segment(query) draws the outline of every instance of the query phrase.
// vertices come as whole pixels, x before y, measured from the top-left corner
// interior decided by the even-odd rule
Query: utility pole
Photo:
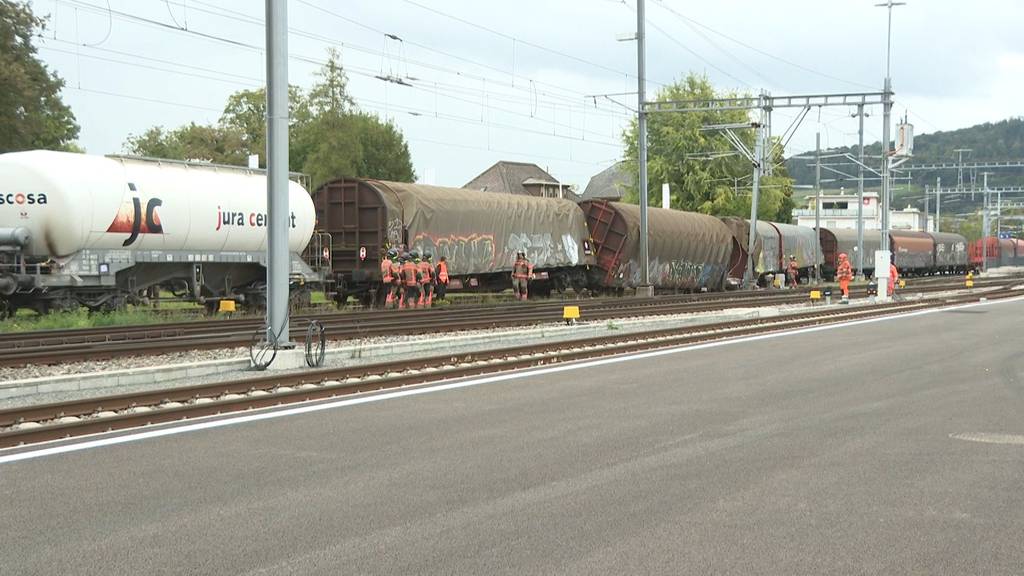
[[[894,6],[904,5],[906,2],[896,2],[890,0],[886,2],[875,6],[887,7],[888,15],[886,76],[884,81],[883,94],[882,168],[881,172],[882,186],[882,225],[880,255],[876,253],[875,275],[878,280],[878,293],[880,298],[887,299],[888,294],[890,246],[889,237],[890,221],[890,197],[891,193],[890,170],[890,130],[892,103],[891,70],[891,45],[892,11]],[[885,261],[879,263],[879,257]]]
[[[637,288],[637,296],[653,296],[653,289],[650,282],[648,242],[649,238],[648,219],[647,132],[645,102],[645,0],[637,0],[638,94],[638,130],[640,211],[640,230],[639,257],[641,269],[640,284]]]
[[[821,281],[820,268],[820,214],[822,197],[821,182],[821,160],[820,131],[816,133],[816,179],[815,188],[816,192],[815,207],[815,234],[817,241],[815,244],[815,283],[819,285]]]
[[[748,257],[747,270],[745,274],[744,287],[750,287],[756,284],[754,253],[757,235],[756,229],[758,214],[760,179],[763,167],[762,163],[764,143],[764,123],[759,121],[756,127],[754,159],[752,189],[752,195],[750,225],[748,243]]]
[[[983,219],[982,242],[983,249],[982,268],[982,272],[987,272],[987,251],[989,232],[989,191],[987,181],[989,172],[983,173],[984,190],[983,199]]]
[[[857,231],[857,256],[858,260],[857,267],[857,271],[858,277],[863,279],[864,275],[864,249],[863,245],[864,229],[863,213],[864,199],[864,162],[865,158],[864,143],[864,105],[859,103],[857,112],[859,119],[858,142],[859,155],[858,178],[858,208]]]
[[[925,193],[924,197],[925,203],[924,209],[925,214],[924,231],[926,232],[930,232],[932,231],[929,226],[930,212],[930,190],[928,185],[926,183],[925,188]]]
[[[267,343],[278,348],[289,346],[289,289],[290,259],[288,239],[290,225],[288,195],[289,169],[288,163],[289,151],[288,128],[289,123],[287,0],[266,0],[267,125],[267,201],[268,223],[267,256]]]
[[[941,232],[941,177],[937,177],[936,188],[936,221],[935,232]]]
[[[954,152],[958,155],[957,168],[957,193],[963,193],[965,189],[963,177],[963,155],[965,152],[969,154],[973,151],[972,149],[963,148],[959,149],[955,149]],[[973,187],[973,178],[972,180],[972,192],[971,199],[974,200]]]
[[[997,203],[996,218],[997,238],[1000,237],[1001,231],[1001,205],[1002,207],[1001,198],[1002,191],[1001,189],[997,191]]]

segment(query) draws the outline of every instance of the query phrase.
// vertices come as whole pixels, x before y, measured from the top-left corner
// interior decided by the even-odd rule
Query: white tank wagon
[[[264,302],[267,228],[265,175],[262,171],[204,164],[123,157],[109,157],[46,151],[0,154],[0,300],[8,310],[28,306],[41,312],[84,305],[94,310],[113,309],[157,295],[162,287],[180,297],[212,304],[229,297],[259,308]],[[308,299],[308,285],[317,282],[318,276],[301,258],[314,232],[315,216],[312,200],[300,183],[289,183],[289,249],[292,254],[293,296],[298,300]]]

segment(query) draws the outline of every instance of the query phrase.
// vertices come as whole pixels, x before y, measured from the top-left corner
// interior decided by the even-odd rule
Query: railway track
[[[607,298],[560,302],[550,301],[502,306],[488,306],[297,315],[292,318],[292,338],[302,342],[309,321],[316,320],[324,324],[329,339],[340,340],[396,334],[411,334],[524,325],[560,321],[563,305],[579,305],[585,319],[598,320],[633,315],[650,315],[717,310],[730,307],[779,304],[803,301],[807,294],[761,292],[743,295],[737,293],[667,296],[644,299]],[[243,318],[161,324],[0,334],[0,366],[62,363],[191,350],[226,348],[248,346],[265,322],[260,318]]]
[[[411,334],[518,326],[560,321],[563,305],[579,305],[584,320],[602,320],[634,315],[659,315],[711,311],[737,307],[786,304],[805,301],[808,293],[802,292],[771,291],[676,295],[641,299],[614,298],[469,307],[296,315],[292,320],[292,340],[302,342],[309,322],[315,320],[324,324],[328,339],[337,340],[382,336],[399,333]],[[251,344],[255,335],[263,326],[262,318],[237,318],[160,324],[11,333],[0,334],[0,367],[16,367],[34,364],[55,364],[177,352],[244,347]],[[906,289],[913,292],[942,291],[962,286],[962,281],[915,283]],[[1005,278],[975,282],[978,288],[1005,283]]]
[[[513,347],[486,351],[343,368],[327,368],[292,374],[260,375],[234,381],[17,408],[0,411],[0,449],[66,438],[179,421],[214,415],[426,384],[446,380],[519,370],[560,363],[731,339],[739,337],[876,317],[977,301],[980,294],[967,294],[953,297],[889,303],[877,306],[816,310],[794,315],[719,323],[688,328],[594,337],[565,342]],[[989,300],[1019,296],[1022,292],[1005,286],[983,295]]]

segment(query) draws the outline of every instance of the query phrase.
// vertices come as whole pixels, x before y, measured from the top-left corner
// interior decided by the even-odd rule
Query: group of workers
[[[386,251],[381,258],[381,273],[382,283],[385,288],[385,308],[401,308],[432,307],[435,294],[438,299],[444,299],[449,282],[448,262],[444,256],[440,257],[435,267],[432,254],[426,252],[421,256],[417,251],[401,252],[393,248]],[[512,267],[511,279],[514,293],[517,300],[528,300],[529,283],[535,278],[533,265],[527,258],[525,253],[520,251],[517,255]]]
[[[398,253],[397,249],[391,248],[383,255],[381,261],[381,277],[386,292],[385,307],[391,308],[396,306],[401,309],[432,306],[435,294],[440,299],[444,299],[449,281],[448,267],[446,258],[441,256],[435,268],[432,254],[426,252],[422,256],[416,251]]]
[[[848,301],[849,297],[849,286],[854,276],[852,266],[846,253],[840,253],[838,257],[839,261],[836,270],[836,278],[838,281],[843,301]],[[795,255],[791,255],[787,271],[787,275],[791,289],[798,286],[799,268]],[[892,297],[894,293],[894,289],[899,277],[898,270],[893,262],[890,262],[889,273],[889,280],[887,284],[888,297]]]

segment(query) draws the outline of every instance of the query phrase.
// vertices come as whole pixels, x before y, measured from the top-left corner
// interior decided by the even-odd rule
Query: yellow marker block
[[[967,288],[973,288],[974,286],[974,281],[970,279],[968,279],[965,284]]]
[[[820,300],[822,297],[822,292],[819,290],[813,290],[809,292],[810,296],[810,300]]]
[[[899,289],[900,288],[905,288],[906,284],[906,282],[904,279],[900,279],[898,282]]]
[[[572,320],[576,320],[580,318],[580,310],[578,306],[563,306],[563,319],[567,321]]]
[[[233,300],[219,300],[218,313],[231,313],[236,312],[236,302]]]

